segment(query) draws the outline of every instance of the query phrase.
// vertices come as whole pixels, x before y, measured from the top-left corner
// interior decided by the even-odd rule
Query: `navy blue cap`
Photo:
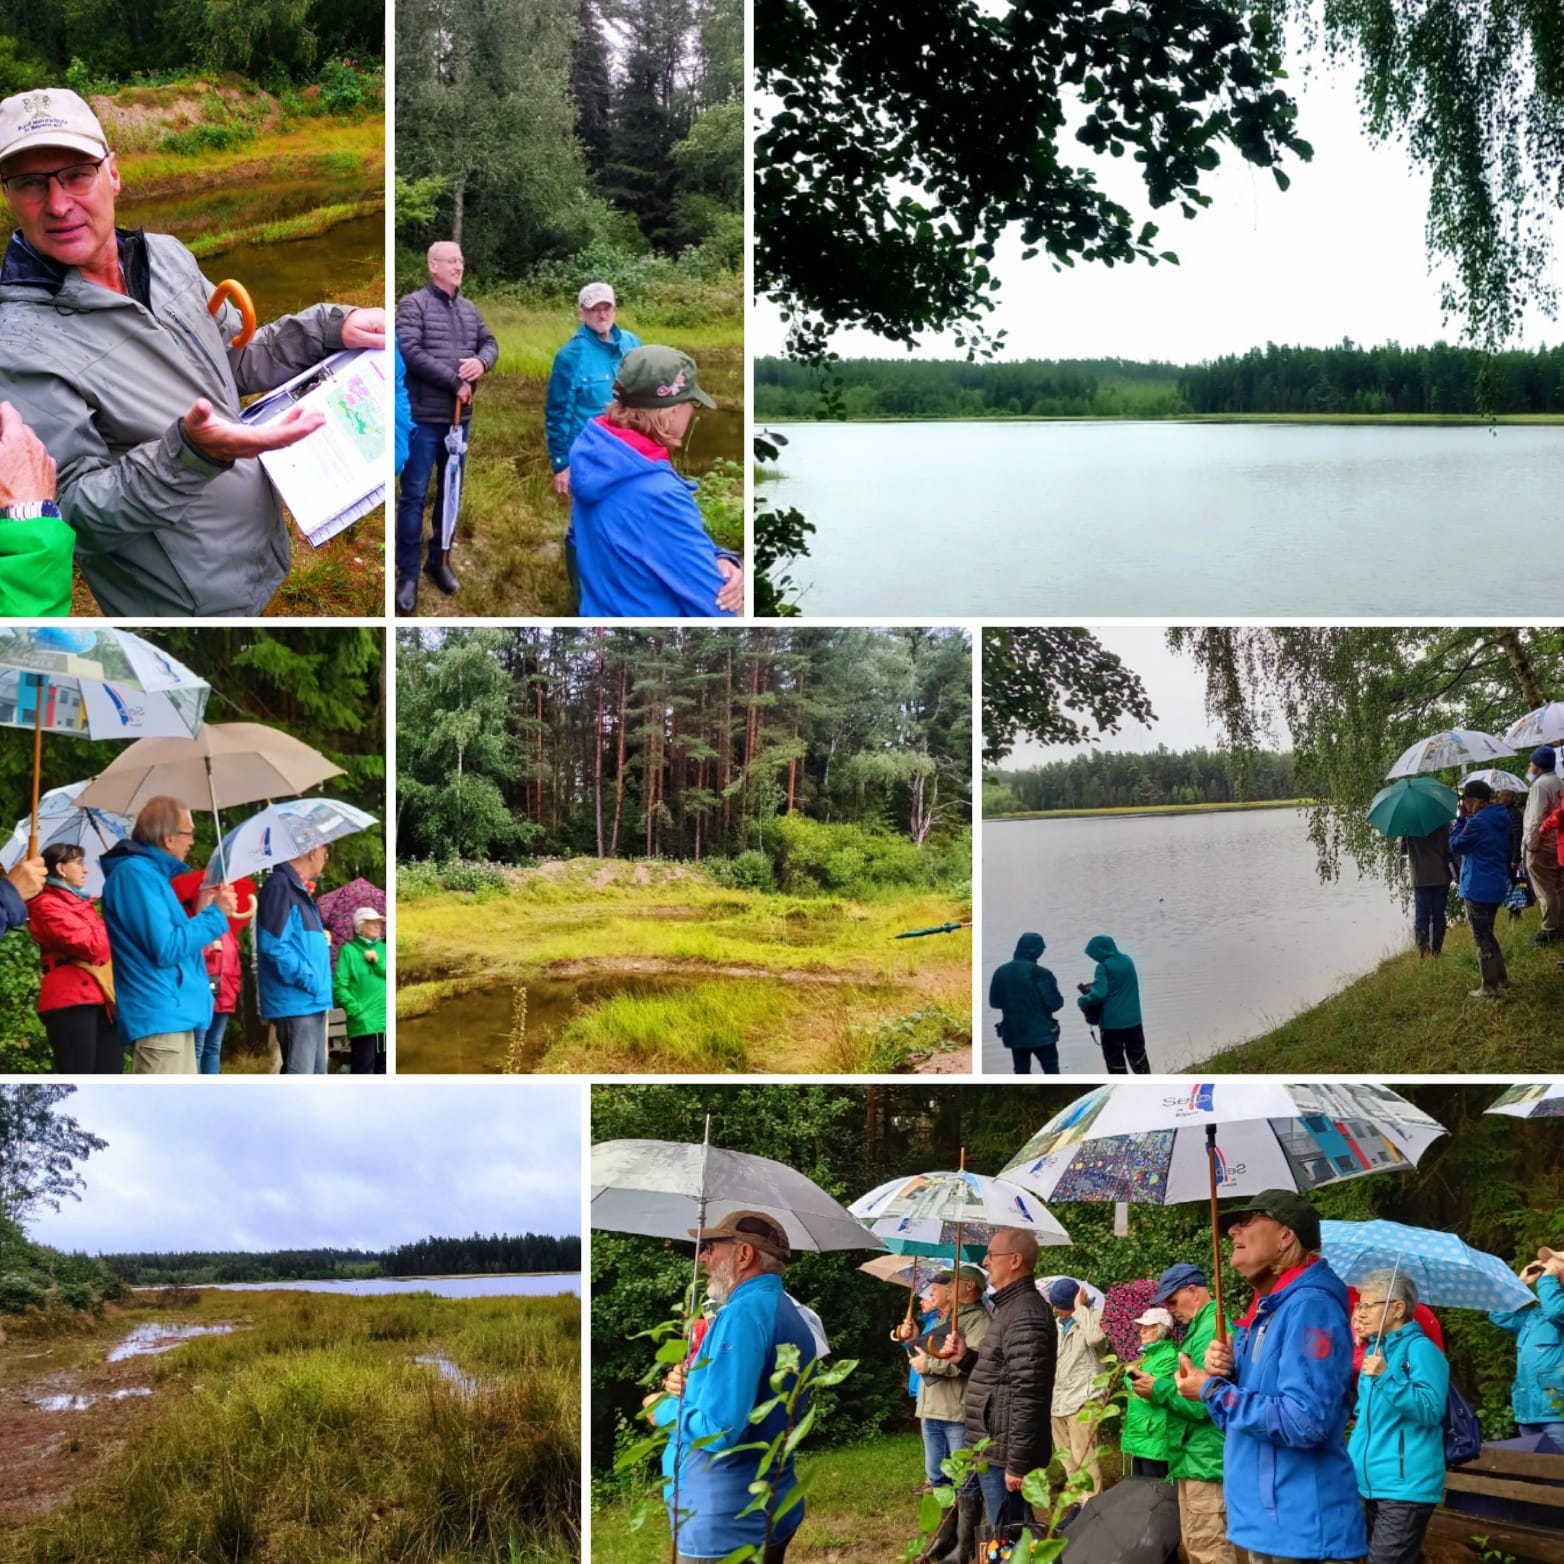
[[[1080,1289],[1078,1283],[1072,1278],[1062,1277],[1055,1280],[1048,1289],[1049,1302],[1054,1308],[1067,1309],[1074,1307]]]
[[[1191,1285],[1205,1286],[1209,1284],[1206,1273],[1197,1265],[1185,1262],[1176,1264],[1166,1269],[1159,1279],[1157,1290],[1151,1301],[1153,1306],[1164,1306],[1176,1291]]]

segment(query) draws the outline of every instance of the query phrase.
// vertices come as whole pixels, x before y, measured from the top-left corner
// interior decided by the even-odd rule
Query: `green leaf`
[[[1046,1469],[1036,1469],[1024,1475],[1021,1492],[1023,1497],[1029,1504],[1040,1509],[1046,1509],[1051,1503],[1050,1483]]]
[[[783,1453],[784,1462],[792,1457],[798,1445],[814,1425],[818,1408],[812,1404],[810,1409],[787,1437]]]
[[[659,1434],[638,1441],[623,1452],[614,1464],[614,1473],[622,1473],[639,1464],[650,1454],[662,1448],[668,1441],[667,1434]]]
[[[686,1343],[681,1338],[668,1341],[658,1348],[656,1355],[656,1362],[664,1364],[673,1365],[682,1362],[687,1353]]]
[[[1273,168],[1272,172],[1276,183],[1281,191],[1286,192],[1290,187],[1291,181],[1288,175],[1279,168]]]

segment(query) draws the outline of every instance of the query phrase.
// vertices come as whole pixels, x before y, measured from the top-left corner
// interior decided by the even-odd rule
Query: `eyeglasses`
[[[193,840],[195,833],[192,827],[191,829],[181,829],[169,834],[173,838],[189,837]]]
[[[25,205],[40,204],[46,200],[50,181],[56,181],[67,195],[83,195],[95,185],[101,165],[107,160],[106,156],[95,160],[73,164],[59,169],[22,174],[0,180],[0,185],[14,203]]]
[[[714,1238],[700,1241],[697,1246],[697,1256],[704,1254],[717,1247],[735,1242],[735,1240],[728,1238]]]

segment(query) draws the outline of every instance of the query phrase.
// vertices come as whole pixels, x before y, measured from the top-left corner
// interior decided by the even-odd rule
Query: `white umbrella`
[[[1386,780],[1451,768],[1481,765],[1486,762],[1513,756],[1514,750],[1497,737],[1477,730],[1453,728],[1418,741],[1407,748],[1385,774]]]
[[[1472,781],[1482,781],[1494,792],[1508,791],[1523,793],[1529,790],[1528,781],[1510,772],[1495,768],[1473,771],[1461,779],[1461,787]]]
[[[221,877],[224,864],[228,875],[249,875],[264,872],[316,848],[344,838],[377,824],[376,817],[342,801],[316,796],[270,805],[229,832],[208,865],[206,881],[213,884]]]
[[[1564,1118],[1564,1079],[1514,1085],[1506,1088],[1485,1113],[1531,1119],[1552,1118]]]
[[[1564,702],[1550,701],[1519,718],[1506,729],[1503,739],[1519,753],[1540,746],[1564,743]]]
[[[40,851],[51,845],[68,843],[82,848],[87,872],[83,888],[94,898],[102,894],[103,878],[100,862],[103,853],[130,834],[133,822],[126,817],[75,805],[75,799],[89,783],[81,781],[50,790],[40,798],[37,819]],[[0,868],[9,871],[24,857],[33,825],[31,816],[21,819],[0,853]]]
[[[1067,1279],[1074,1281],[1078,1287],[1084,1287],[1087,1293],[1090,1306],[1094,1309],[1105,1308],[1106,1300],[1105,1294],[1092,1284],[1073,1277],[1067,1278],[1062,1275],[1041,1276],[1036,1278],[1036,1290],[1045,1296],[1056,1281]]]

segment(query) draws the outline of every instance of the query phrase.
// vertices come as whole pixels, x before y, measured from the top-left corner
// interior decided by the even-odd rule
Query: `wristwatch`
[[[11,520],[46,518],[61,519],[61,511],[54,500],[45,500],[40,502],[30,502],[12,505],[0,506],[0,519]]]

